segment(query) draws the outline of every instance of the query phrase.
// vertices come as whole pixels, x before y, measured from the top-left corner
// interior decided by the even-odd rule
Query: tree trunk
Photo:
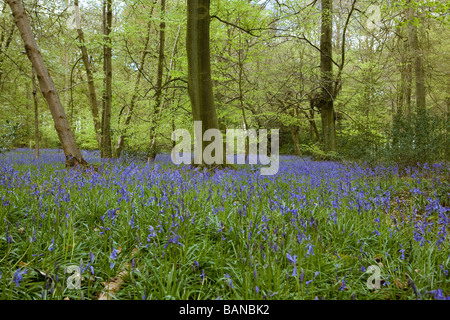
[[[81,51],[83,63],[85,68],[87,78],[92,117],[93,117],[94,128],[99,150],[103,149],[101,148],[101,124],[99,119],[98,108],[98,102],[95,88],[94,79],[88,54],[87,49],[85,45],[84,33],[80,25],[77,24],[76,29],[77,29],[78,37],[79,47]],[[79,10],[75,12],[77,16],[76,21],[80,21]],[[74,6],[79,7],[79,3],[78,0],[74,0]]]
[[[35,152],[35,159],[39,159],[39,112],[38,108],[37,91],[37,87],[35,79],[35,71],[33,67],[32,70],[32,84],[33,88],[32,95],[33,93],[34,111],[34,124]]]
[[[314,118],[314,112],[313,110],[309,110],[309,116],[308,113],[305,111],[301,111],[302,114],[304,114],[309,123],[310,127],[310,139],[312,143],[313,141],[313,135],[315,135],[318,142],[320,143],[321,141],[320,134],[316,125]]]
[[[245,131],[250,129],[248,124],[244,106],[244,101],[243,82],[244,62],[242,58],[241,50],[239,48],[238,53],[238,58],[239,76],[238,80],[239,98],[239,102],[242,115],[243,121],[245,127]],[[245,140],[245,159],[247,160],[249,156],[250,137],[246,137]]]
[[[292,139],[294,144],[294,150],[296,155],[300,157],[302,156],[299,146],[299,135],[298,137],[299,131],[299,127],[294,125],[291,125],[290,127]]]
[[[321,114],[322,123],[323,141],[325,151],[336,151],[337,147],[335,121],[335,115],[333,99],[333,74],[332,51],[332,0],[322,0],[322,18],[321,29],[320,48],[321,52],[320,57],[321,81],[322,91],[319,103],[319,107]]]
[[[104,0],[103,7],[103,27],[105,44],[104,45],[104,73],[105,77],[104,82],[103,107],[102,114],[102,141],[101,158],[112,158],[111,139],[111,116],[112,94],[112,42],[110,37],[112,21],[112,0]]]
[[[62,105],[55,87],[46,67],[36,42],[23,6],[20,0],[8,0],[8,3],[11,8],[15,22],[21,34],[25,47],[26,53],[31,62],[33,67],[36,72],[39,82],[41,91],[49,106],[55,125],[56,130],[64,152],[66,160],[66,166],[73,166],[77,164],[82,165],[88,165],[82,157],[81,153],[78,147],[73,133],[70,127]]]
[[[211,76],[210,53],[210,0],[188,0],[187,3],[187,35],[186,44],[188,63],[188,89],[194,121],[202,121],[202,126],[201,131],[202,137],[195,137],[197,145],[199,151],[203,152],[205,145],[202,138],[205,131],[209,129],[219,129],[218,121],[214,102],[213,89]],[[205,164],[203,157],[199,159],[200,153],[196,149],[194,159],[195,164]],[[224,160],[226,153],[224,151]]]
[[[154,160],[157,154],[156,145],[156,140],[157,134],[156,130],[158,125],[159,119],[162,113],[162,92],[163,76],[163,72],[165,57],[165,27],[166,27],[164,19],[165,19],[165,10],[166,2],[165,0],[161,0],[161,19],[160,26],[159,47],[158,62],[157,77],[155,97],[155,105],[153,113],[153,119],[152,119],[154,123],[148,153],[148,162]]]

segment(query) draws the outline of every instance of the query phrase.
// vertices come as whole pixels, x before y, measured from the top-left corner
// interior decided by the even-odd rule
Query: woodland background
[[[319,159],[360,161],[375,164],[381,162],[396,163],[400,166],[449,160],[450,62],[449,1],[329,1],[269,1],[219,0],[210,2],[210,24],[211,72],[215,108],[220,129],[233,128],[280,128],[280,149],[282,153],[309,156]],[[170,151],[173,145],[171,134],[175,128],[192,128],[192,113],[188,90],[188,61],[186,53],[187,2],[178,0],[72,1],[24,0],[24,5],[37,43],[56,88],[79,147],[84,150],[100,149],[103,158],[118,157],[124,152],[130,156],[144,158]],[[4,150],[20,147],[61,148],[48,106],[39,91],[35,76],[7,2],[2,0],[0,4],[0,147]],[[330,44],[322,37],[324,11],[331,7]],[[323,91],[329,83],[331,90],[331,113],[325,110]],[[81,29],[70,28],[75,22],[73,5],[80,5]],[[329,75],[324,73],[322,59],[331,55]],[[331,123],[336,141],[329,143],[329,131],[323,129]],[[377,7],[381,17],[377,21]],[[325,113],[332,116],[324,120]]]

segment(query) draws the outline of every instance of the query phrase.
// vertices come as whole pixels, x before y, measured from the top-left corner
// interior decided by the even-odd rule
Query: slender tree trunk
[[[166,29],[165,20],[165,10],[166,2],[165,0],[161,0],[161,11],[160,9],[161,17],[159,37],[159,47],[158,62],[157,77],[155,99],[155,105],[153,113],[153,127],[150,144],[148,152],[148,162],[154,160],[157,154],[156,145],[156,139],[157,135],[156,131],[158,124],[160,118],[162,113],[162,92],[163,76],[163,72],[165,57],[165,27]]]
[[[89,57],[85,43],[84,33],[80,25],[77,24],[76,28],[78,36],[79,47],[81,51],[83,63],[84,65],[87,78],[91,110],[96,138],[99,150],[102,150],[101,143],[101,124],[99,119],[98,104],[97,96],[95,88],[94,79],[90,62]],[[79,0],[74,0],[74,6],[79,7]],[[77,16],[76,21],[81,21],[80,16]],[[79,11],[76,11],[76,15],[79,15]]]
[[[239,76],[238,80],[239,98],[239,102],[242,115],[243,121],[245,128],[245,130],[250,130],[247,120],[245,112],[244,103],[243,82],[244,62],[242,58],[241,50],[239,48],[238,53],[238,60]],[[249,154],[249,143],[250,145],[249,137],[246,137],[245,142],[245,158],[247,161]]]
[[[102,150],[101,154],[102,158],[112,158],[111,139],[111,116],[112,94],[112,42],[110,37],[112,21],[112,0],[104,0],[103,7],[103,17],[104,39],[105,43],[104,48],[104,73],[105,77],[104,82],[103,107],[102,114]]]
[[[202,136],[205,131],[209,129],[219,129],[218,121],[214,102],[213,89],[211,76],[210,53],[210,0],[187,0],[187,33],[186,44],[188,63],[188,90],[192,108],[193,120],[202,122]],[[199,149],[203,151],[206,145],[203,141],[202,137],[195,137],[198,144]],[[203,157],[199,160],[197,152],[195,155],[195,162],[205,164]],[[226,153],[224,151],[224,160]]]
[[[320,134],[316,125],[314,118],[314,111],[310,109],[309,114],[305,112],[307,111],[303,111],[300,113],[304,114],[309,123],[310,127],[310,138],[312,142],[313,140],[313,135],[315,135],[318,142],[320,143],[321,141]]]
[[[32,93],[33,95],[34,109],[34,126],[35,152],[35,159],[39,159],[39,112],[38,108],[37,91],[37,86],[35,78],[35,72],[33,67],[32,70],[32,83],[33,89]]]
[[[337,147],[335,121],[335,115],[333,99],[334,94],[333,89],[333,74],[332,51],[332,0],[322,0],[322,14],[321,31],[320,46],[321,52],[320,59],[321,79],[322,93],[320,98],[319,107],[321,112],[323,139],[324,147],[325,151],[336,151]]]
[[[31,62],[33,67],[36,72],[39,82],[41,91],[49,106],[55,125],[56,130],[64,152],[66,160],[66,166],[73,166],[77,164],[82,165],[87,165],[81,154],[76,142],[75,137],[70,127],[56,89],[45,65],[31,29],[25,10],[20,0],[8,0],[8,3],[11,8],[15,22],[21,34],[27,55]]]
[[[292,140],[293,140],[295,154],[300,157],[302,156],[299,145],[299,127],[296,125],[291,125],[290,127]]]

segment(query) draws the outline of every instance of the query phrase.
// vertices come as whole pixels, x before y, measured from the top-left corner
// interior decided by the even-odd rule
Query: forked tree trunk
[[[188,89],[193,115],[193,121],[202,121],[202,136],[207,129],[219,129],[218,121],[214,102],[213,89],[211,76],[210,53],[210,0],[187,0],[187,33],[186,44],[188,63]],[[206,145],[203,141],[202,137],[196,137],[199,149],[200,147],[203,152]],[[203,165],[205,159],[201,159]],[[201,161],[198,158],[196,162]],[[224,152],[224,160],[226,153]]]
[[[39,82],[41,91],[49,106],[55,125],[56,130],[64,152],[66,160],[66,166],[70,167],[77,164],[82,165],[87,165],[81,154],[76,142],[74,134],[69,125],[67,118],[55,87],[47,69],[44,63],[43,59],[36,42],[23,6],[20,0],[8,0],[8,3],[11,8],[15,22],[21,34],[25,47],[26,53],[31,62],[33,67],[36,72]]]

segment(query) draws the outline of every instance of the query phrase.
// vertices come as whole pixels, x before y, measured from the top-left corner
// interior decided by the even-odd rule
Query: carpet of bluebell
[[[279,172],[273,176],[261,176],[258,166],[246,165],[212,171],[172,164],[169,155],[160,155],[150,164],[131,159],[101,160],[97,152],[82,151],[86,161],[98,165],[98,170],[77,170],[64,168],[64,156],[61,150],[42,150],[40,158],[35,161],[33,151],[18,149],[0,155],[0,299],[97,299],[106,292],[110,299],[284,299],[356,299],[407,300],[450,299],[449,271],[450,267],[448,193],[437,192],[448,186],[450,168],[447,163],[427,164],[401,170],[394,166],[365,167],[361,165],[314,161],[292,156],[281,156]],[[79,266],[79,288],[70,288],[68,266]],[[367,285],[376,274],[367,272],[371,265],[380,269],[378,289]],[[107,291],[109,284],[115,290]]]

